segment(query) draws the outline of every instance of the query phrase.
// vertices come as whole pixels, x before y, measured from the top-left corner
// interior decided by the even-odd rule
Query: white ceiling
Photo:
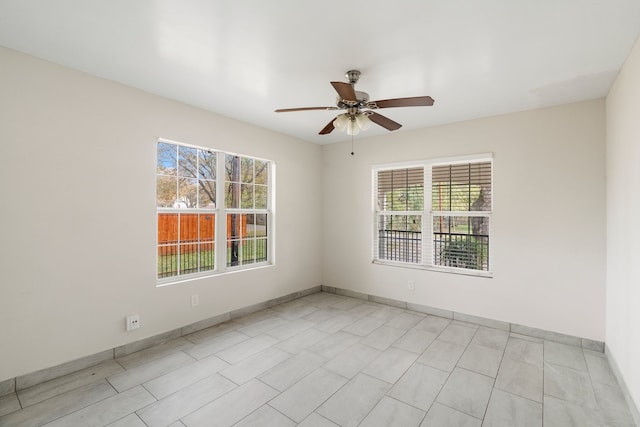
[[[347,140],[346,134],[336,131],[324,137],[317,134],[337,113],[331,110],[274,114],[276,108],[335,105],[335,93],[328,81],[344,81],[344,72],[355,67],[363,72],[356,89],[370,93],[372,100],[411,96],[432,95],[435,106],[386,109],[379,112],[404,125],[400,131],[492,115],[602,97],[606,95],[621,66],[640,33],[640,0],[353,0],[349,1],[259,0],[0,0],[0,45],[256,125],[320,144]],[[389,132],[375,125],[357,138]]]

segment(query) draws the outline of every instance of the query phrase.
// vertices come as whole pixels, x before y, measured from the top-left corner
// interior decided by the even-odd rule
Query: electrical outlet
[[[130,315],[126,317],[126,331],[131,331],[140,327],[140,316],[137,314],[133,315]]]
[[[415,289],[415,285],[414,281],[410,280],[408,282],[408,289],[412,291],[416,290]]]
[[[191,306],[194,307],[198,305],[199,305],[199,296],[196,294],[191,296]]]

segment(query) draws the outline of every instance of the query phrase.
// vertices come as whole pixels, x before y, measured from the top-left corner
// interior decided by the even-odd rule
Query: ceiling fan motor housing
[[[339,95],[337,96],[336,100],[336,104],[339,108],[343,109],[347,109],[351,107],[366,108],[368,104],[370,98],[368,93],[359,91],[355,91],[357,103],[351,104],[343,101]]]

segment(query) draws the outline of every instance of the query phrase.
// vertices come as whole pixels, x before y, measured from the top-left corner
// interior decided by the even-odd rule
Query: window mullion
[[[216,220],[216,227],[214,243],[214,249],[215,269],[220,271],[226,269],[226,237],[228,232],[227,227],[227,216],[225,192],[225,160],[224,153],[220,152],[216,152],[216,202],[215,206]]]
[[[239,221],[240,235],[236,237],[238,241],[238,266],[244,265],[244,244],[246,236],[243,232],[246,226],[246,215],[247,214],[243,213],[238,215]]]
[[[432,204],[433,197],[432,192],[432,168],[426,164],[424,167],[424,201],[423,205],[424,209],[422,220],[422,260],[421,264],[426,265],[431,265],[433,262],[433,241]]]
[[[176,265],[178,277],[181,273],[181,228],[182,216],[180,212],[178,212],[178,218],[177,239],[177,255],[176,260],[177,266]]]
[[[196,226],[197,233],[195,245],[196,245],[197,267],[197,272],[201,272],[201,231],[200,226],[201,228],[201,213],[202,212],[198,211],[197,216],[197,228]]]

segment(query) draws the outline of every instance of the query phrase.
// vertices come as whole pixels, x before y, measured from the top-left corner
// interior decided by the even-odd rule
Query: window
[[[377,188],[378,208],[378,258],[386,260],[422,264],[422,228],[424,205],[424,169],[420,167],[388,170],[382,170],[378,172]]]
[[[374,261],[385,263],[482,274],[489,271],[489,228],[492,209],[492,161],[489,155],[453,159],[424,161],[399,165],[387,165],[374,167],[373,172],[375,206]]]
[[[157,276],[160,281],[173,281],[184,276],[208,275],[249,265],[256,266],[270,263],[270,246],[269,225],[272,220],[270,191],[272,179],[273,167],[270,161],[160,140],[157,145]],[[227,237],[216,239],[216,235]]]
[[[233,266],[244,265],[267,261],[267,226],[268,162],[250,158],[226,154],[225,159],[225,198],[227,229],[227,250],[226,265],[229,267]]]
[[[485,271],[489,269],[489,225],[492,197],[491,182],[492,174],[490,161],[481,162],[432,166],[431,173],[431,205],[433,224],[433,265]]]

